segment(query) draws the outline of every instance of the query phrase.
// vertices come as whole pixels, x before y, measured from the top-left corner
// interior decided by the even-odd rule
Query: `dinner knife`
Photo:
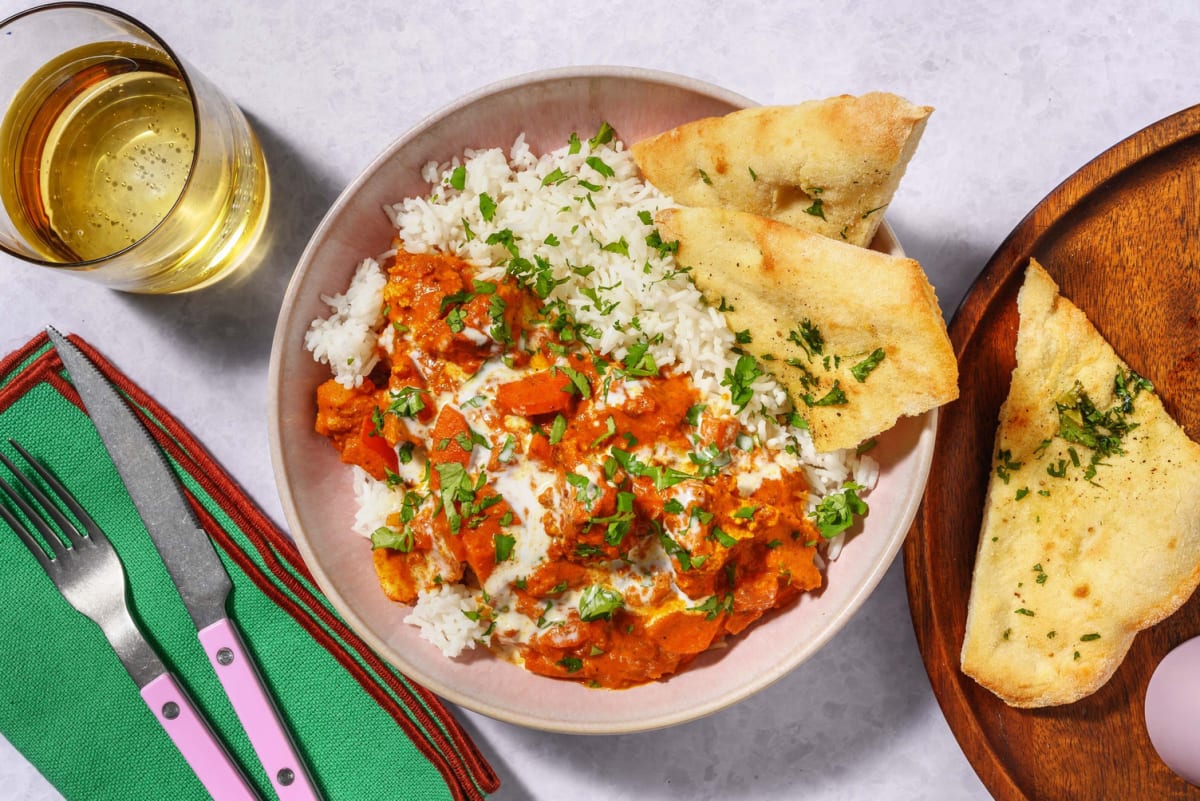
[[[197,630],[199,639],[280,801],[317,801],[321,798],[307,768],[302,761],[259,672],[233,621],[227,615],[226,600],[233,585],[206,533],[201,527],[165,457],[126,401],[85,354],[53,328],[47,328],[48,335],[62,361],[162,559]]]

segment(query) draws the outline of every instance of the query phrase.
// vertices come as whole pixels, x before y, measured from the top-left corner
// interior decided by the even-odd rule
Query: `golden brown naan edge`
[[[1018,300],[1020,323],[1012,388],[1001,409],[961,653],[961,670],[1013,707],[1037,707],[1071,703],[1098,691],[1120,666],[1137,632],[1157,623],[1182,606],[1200,582],[1200,448],[1169,417],[1156,393],[1138,393],[1129,419],[1140,424],[1121,441],[1126,455],[1108,457],[1089,482],[1085,477],[1091,451],[1055,436],[1060,426],[1055,402],[1078,381],[1099,409],[1108,409],[1115,401],[1112,387],[1117,370],[1129,369],[1081,311],[1061,295],[1055,282],[1036,261],[1031,261]],[[1076,468],[1071,447],[1083,465]]]
[[[678,208],[661,211],[655,219],[664,239],[678,241],[677,263],[687,268],[708,303],[723,310],[731,330],[751,332],[751,340],[740,347],[771,371],[792,396],[819,452],[852,448],[892,427],[901,416],[918,415],[958,397],[958,368],[933,287],[916,261],[849,245],[755,215],[722,209]],[[806,320],[820,330],[830,365],[813,358],[789,336]],[[836,382],[846,396],[845,404],[811,407],[801,400],[807,395],[815,402],[828,395]],[[879,348],[885,356],[860,382],[851,371]],[[805,384],[805,370],[820,380],[816,385]],[[788,359],[798,360],[804,369],[788,365]]]
[[[922,135],[931,107],[919,106],[891,93],[873,92],[858,96],[844,95],[787,106],[755,107],[689,123],[632,145],[631,152],[645,179],[683,206],[727,208],[761,215],[826,236],[864,247],[871,243]]]

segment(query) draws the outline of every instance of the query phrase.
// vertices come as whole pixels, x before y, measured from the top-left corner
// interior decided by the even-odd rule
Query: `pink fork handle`
[[[167,733],[205,788],[216,801],[259,801],[258,797],[250,788],[248,783],[220,742],[194,707],[189,698],[170,673],[163,673],[141,689],[141,694],[146,704]]]
[[[232,622],[226,617],[200,630],[198,635],[206,653],[271,782],[281,801],[317,801],[321,798],[285,727],[260,675],[248,651]]]

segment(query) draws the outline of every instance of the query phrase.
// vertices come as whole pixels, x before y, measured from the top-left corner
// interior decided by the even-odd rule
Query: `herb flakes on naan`
[[[1102,687],[1120,665],[1137,632],[1172,614],[1192,593],[1200,580],[1200,449],[1169,416],[1149,381],[1131,371],[1078,307],[1062,297],[1051,276],[1035,261],[1031,261],[1018,297],[1020,320],[1011,388],[1001,410],[971,590],[961,660],[962,670],[1011,706],[1038,707],[1075,702]]]
[[[723,312],[731,330],[749,332],[740,347],[767,367],[790,393],[797,413],[805,420],[819,452],[851,448],[892,427],[901,416],[918,415],[958,397],[956,363],[935,294],[919,264],[913,260],[856,247],[751,214],[719,209],[678,208],[661,211],[655,218],[665,240],[678,240],[677,262],[686,268],[709,303]]]
[[[632,145],[631,151],[644,178],[682,205],[726,208],[757,214],[863,247],[870,244],[922,134],[932,108],[915,105],[891,93],[874,92],[857,97],[845,95],[788,106],[755,107],[692,122]]]

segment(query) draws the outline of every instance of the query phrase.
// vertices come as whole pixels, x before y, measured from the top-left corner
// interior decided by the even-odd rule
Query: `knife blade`
[[[233,585],[205,531],[201,528],[181,486],[163,454],[129,404],[84,353],[53,328],[46,330],[103,442],[197,630],[197,635],[256,753],[281,801],[319,801],[320,795],[283,722],[258,669],[235,624],[227,615],[226,602]]]

